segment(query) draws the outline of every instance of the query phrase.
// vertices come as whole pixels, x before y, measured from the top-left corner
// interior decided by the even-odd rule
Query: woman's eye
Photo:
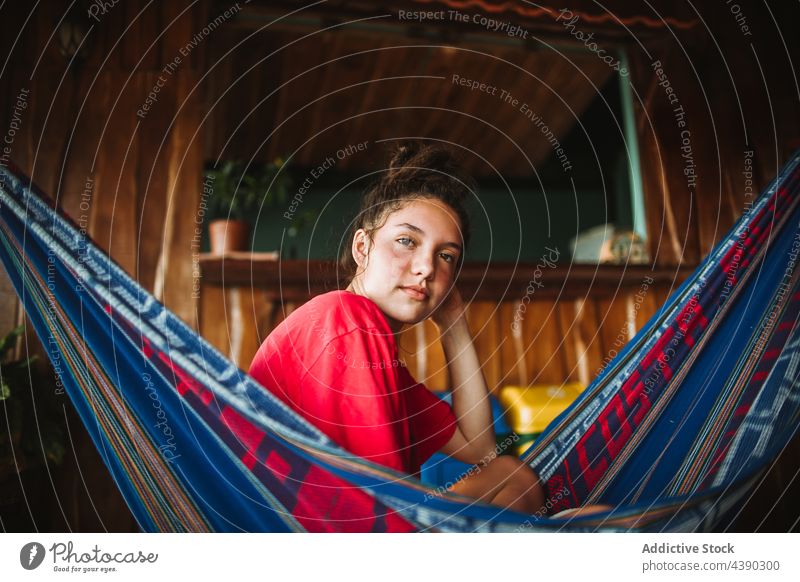
[[[453,255],[446,253],[441,253],[440,256],[442,258],[448,263],[452,263],[455,262],[455,258]]]
[[[398,243],[404,246],[412,246],[414,242],[411,238],[406,237],[402,237],[398,239],[397,240]]]

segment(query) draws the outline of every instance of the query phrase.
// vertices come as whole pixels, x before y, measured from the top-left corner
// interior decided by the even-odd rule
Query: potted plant
[[[209,230],[211,253],[221,255],[232,252],[247,250],[251,227],[250,220],[254,219],[265,209],[277,207],[286,204],[291,186],[291,180],[286,170],[284,159],[278,158],[267,164],[247,164],[241,161],[227,161],[218,166],[206,170],[204,191],[208,191],[207,211],[210,219]]]

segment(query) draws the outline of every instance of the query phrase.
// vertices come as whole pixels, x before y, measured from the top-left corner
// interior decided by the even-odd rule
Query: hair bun
[[[388,174],[387,178],[394,179],[407,167],[414,158],[418,157],[422,147],[420,143],[416,141],[405,141],[397,145],[388,166]]]
[[[463,174],[460,164],[452,150],[437,144],[428,144],[418,141],[411,140],[402,142],[396,146],[388,166],[387,172],[383,176],[382,183],[387,184],[399,181],[440,178],[444,175],[454,177]]]

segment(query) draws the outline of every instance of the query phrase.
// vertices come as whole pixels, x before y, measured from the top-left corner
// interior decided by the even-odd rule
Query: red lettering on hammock
[[[151,359],[155,351],[152,347],[150,341],[142,335],[142,347],[144,355],[147,359]]]
[[[610,407],[616,415],[619,423],[619,428],[612,435],[608,423],[603,425],[603,430],[604,436],[607,442],[607,450],[612,460],[615,459],[624,446],[628,439],[633,432],[627,417],[627,413],[619,396],[615,396],[610,403]]]
[[[641,390],[640,374],[638,370],[635,370],[623,385],[621,392],[625,399],[625,404],[631,408],[637,399],[638,394]]]
[[[240,459],[245,466],[252,471],[254,467],[258,464],[258,459],[253,453],[249,451],[245,451]]]
[[[636,409],[631,420],[633,427],[637,427],[641,422],[644,418],[645,414],[650,410],[652,404],[647,394],[640,392],[639,395],[639,405]]]
[[[267,468],[283,483],[289,475],[291,471],[291,466],[280,454],[275,451],[270,451],[264,463]]]
[[[591,490],[603,475],[608,467],[608,460],[602,452],[597,453],[590,462],[587,456],[587,450],[586,443],[591,441],[592,436],[596,431],[598,423],[596,423],[589,428],[579,444],[576,448],[578,456],[580,471],[588,489]],[[599,452],[604,449],[598,448]],[[598,422],[603,422],[599,418]]]
[[[232,408],[226,405],[220,412],[219,418],[238,439],[246,449],[255,452],[261,443],[265,435],[264,431],[258,428]]]
[[[175,387],[179,394],[183,396],[189,391],[194,392],[207,407],[214,398],[213,394],[195,379],[189,375],[176,365],[172,361],[165,353],[159,352],[159,359],[166,364],[179,380]]]

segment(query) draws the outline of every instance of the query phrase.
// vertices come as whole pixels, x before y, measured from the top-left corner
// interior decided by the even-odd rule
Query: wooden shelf
[[[537,264],[491,263],[466,263],[459,276],[458,285],[465,299],[485,301],[518,301],[524,296],[531,281],[535,281],[533,296],[540,297],[568,299],[591,296],[611,297],[619,292],[639,288],[648,277],[654,279],[650,285],[674,289],[692,272],[693,268],[678,267],[651,269],[650,265],[621,266],[615,265],[578,265],[539,268],[537,274]],[[304,301],[320,293],[343,287],[343,275],[334,261],[277,260],[266,253],[247,254],[239,253],[229,256],[201,255],[200,262],[203,285],[253,288],[266,292],[274,298],[286,301]]]

